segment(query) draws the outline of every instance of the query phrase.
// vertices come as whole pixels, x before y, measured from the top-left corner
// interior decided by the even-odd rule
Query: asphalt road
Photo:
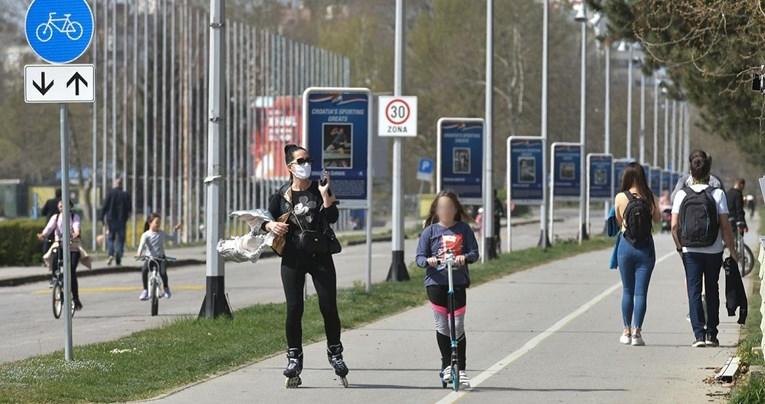
[[[202,302],[205,285],[205,269],[202,265],[174,268],[169,271],[173,299],[160,301],[160,316],[149,317],[149,302],[142,302],[137,299],[141,289],[139,273],[114,274],[80,278],[80,295],[85,308],[76,314],[73,323],[73,336],[75,345],[111,340],[141,330],[159,326],[166,322],[182,316],[197,316]],[[5,362],[63,349],[63,322],[52,317],[50,291],[46,281],[14,287],[0,288],[0,323],[4,324],[0,329],[0,361]],[[226,264],[226,286],[231,305],[236,309],[263,302],[282,302],[284,298],[279,272],[279,258],[268,258],[253,264]],[[345,248],[336,258],[339,287],[350,287],[356,281],[366,281],[366,245]],[[373,243],[373,282],[385,281],[390,261],[390,242]],[[538,224],[514,227],[513,248],[518,249],[536,245],[538,238]],[[574,210],[567,210],[557,217],[567,217],[563,223],[556,223],[556,231],[566,237],[575,237],[577,226]],[[406,240],[405,247],[407,262],[414,261],[416,240]],[[310,280],[308,292],[313,292]]]
[[[457,401],[471,403],[690,403],[723,402],[724,387],[704,383],[734,350],[741,327],[721,310],[720,348],[691,348],[692,336],[691,328],[685,317],[688,311],[682,264],[668,235],[659,235],[656,239],[658,263],[654,271],[648,298],[648,310],[644,327],[645,347],[623,346],[618,341],[621,331],[620,299],[621,287],[618,273],[607,269],[610,251],[598,251],[555,262],[469,289],[466,325],[468,345],[468,372],[473,382],[472,390],[455,394],[441,388],[437,375],[439,356],[435,341],[430,307],[426,305],[344,333],[345,356],[350,369],[350,389],[342,388],[327,364],[323,342],[305,347],[306,368],[303,373],[303,386],[293,390],[285,390],[281,373],[286,362],[282,354],[164,396],[159,401],[170,403],[216,403],[223,399],[228,402],[315,403],[353,402],[446,403]],[[750,234],[749,243],[754,246],[754,237]],[[751,287],[751,276],[745,281]],[[724,291],[723,275],[720,289]]]

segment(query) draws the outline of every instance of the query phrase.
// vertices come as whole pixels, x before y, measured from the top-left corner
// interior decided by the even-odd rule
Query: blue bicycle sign
[[[48,22],[39,24],[36,29],[36,38],[42,42],[48,42],[53,36],[54,30],[55,30],[66,35],[70,40],[75,41],[82,37],[83,31],[82,25],[79,22],[70,20],[71,14],[64,14],[64,18],[52,18],[57,14],[53,12],[49,14]],[[61,25],[57,25],[56,23],[61,23]]]
[[[40,58],[50,63],[59,64],[69,63],[79,58],[89,47],[94,32],[94,22],[91,10],[86,0],[33,0],[28,9],[25,19],[25,31],[27,40],[30,46]]]

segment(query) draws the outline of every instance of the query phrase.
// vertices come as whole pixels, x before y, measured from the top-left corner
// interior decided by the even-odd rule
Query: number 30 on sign
[[[417,133],[417,96],[380,96],[378,102],[378,132],[379,136],[388,137],[416,137]]]

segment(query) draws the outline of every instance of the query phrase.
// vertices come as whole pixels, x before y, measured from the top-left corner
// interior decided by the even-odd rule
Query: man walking
[[[112,261],[115,260],[117,265],[121,265],[121,260],[123,256],[127,221],[131,213],[131,199],[129,193],[122,189],[122,178],[116,178],[113,183],[113,187],[107,195],[102,208],[102,219],[107,229],[107,248],[109,257],[106,265],[111,265]]]

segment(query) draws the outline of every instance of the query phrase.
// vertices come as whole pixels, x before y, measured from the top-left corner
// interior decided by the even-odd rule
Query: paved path
[[[722,310],[720,332],[721,348],[691,348],[692,336],[691,328],[685,317],[688,310],[681,262],[668,235],[656,237],[658,263],[654,272],[649,295],[649,307],[644,327],[645,347],[631,347],[618,344],[621,328],[620,302],[621,288],[618,273],[607,269],[610,251],[593,252],[534,268],[469,290],[466,326],[468,342],[468,370],[474,385],[472,391],[455,394],[442,389],[437,379],[438,353],[435,341],[430,308],[426,305],[344,333],[351,388],[343,389],[327,366],[323,342],[305,347],[304,387],[294,390],[284,390],[282,370],[286,362],[282,354],[171,394],[160,401],[170,403],[218,403],[221,399],[233,403],[258,402],[283,403],[387,402],[406,403],[460,402],[475,403],[691,403],[722,402],[716,395],[724,391],[723,387],[702,382],[735,351],[740,327]]]
[[[133,272],[80,278],[80,293],[85,309],[75,315],[73,325],[75,345],[111,340],[140,330],[161,326],[164,322],[183,316],[197,316],[202,302],[205,285],[205,268],[201,265],[172,268],[169,273],[171,287],[174,294],[172,299],[160,301],[160,316],[149,317],[149,302],[140,302],[137,298],[141,290],[140,274]],[[13,309],[0,311],[0,323],[14,325],[0,328],[0,361],[8,361],[62,349],[63,343],[63,321],[54,319],[51,312],[50,293],[46,282],[38,282],[14,287],[0,287],[0,306]],[[226,287],[232,307],[236,309],[259,303],[285,301],[279,273],[279,258],[266,258],[256,264],[226,264]],[[339,287],[351,287],[355,281],[366,281],[366,245],[359,245],[345,248],[336,258]],[[373,282],[385,281],[390,261],[390,242],[373,243]],[[514,227],[514,249],[535,246],[538,238],[538,224]],[[567,237],[575,237],[577,225],[573,210],[571,217],[555,226]],[[414,260],[416,240],[407,240],[404,246],[408,263]],[[311,282],[307,282],[309,293],[313,293]]]

